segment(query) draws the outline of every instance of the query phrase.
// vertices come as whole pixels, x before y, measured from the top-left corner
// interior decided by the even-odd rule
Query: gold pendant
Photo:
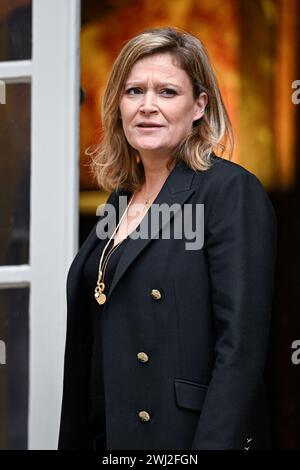
[[[106,296],[102,291],[104,290],[105,286],[105,285],[102,281],[102,284],[98,279],[97,285],[95,289],[95,293],[94,296],[99,305],[101,305],[105,303],[106,301]]]
[[[106,301],[106,295],[103,293],[101,293],[96,299],[98,303],[99,304],[101,305],[105,303]]]

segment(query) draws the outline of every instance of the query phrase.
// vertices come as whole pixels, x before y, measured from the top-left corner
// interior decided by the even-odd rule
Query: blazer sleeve
[[[85,246],[89,243],[89,238],[95,233],[97,222],[96,222],[72,263],[67,276],[67,321],[64,363],[63,392],[61,411],[58,445],[58,450],[71,449],[76,450],[89,449],[93,449],[94,443],[94,437],[90,419],[90,397],[89,392],[91,357],[92,353],[93,335],[91,319],[87,314],[85,300],[82,295],[78,295],[75,302],[69,295],[71,285],[74,281],[74,276],[71,275],[72,271],[77,270],[77,257],[80,251],[85,250]],[[111,203],[116,196],[112,191],[106,203]]]
[[[92,436],[89,421],[89,391],[90,369],[92,346],[92,330],[87,314],[84,315],[84,307],[80,300],[75,308],[68,307],[67,318],[67,325],[64,364],[63,397],[62,401],[58,445],[58,450],[81,450],[92,449]]]
[[[277,241],[277,221],[273,207],[266,192],[257,178],[251,173],[246,171],[237,173],[224,178],[215,196],[214,201],[207,215],[205,248],[210,280],[212,309],[215,334],[215,359],[214,368],[192,444],[192,449],[243,449],[251,423],[263,377],[267,349],[270,319],[273,299],[274,272],[276,263]]]

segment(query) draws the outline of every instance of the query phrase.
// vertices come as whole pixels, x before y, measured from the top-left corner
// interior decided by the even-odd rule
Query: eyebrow
[[[180,90],[182,90],[182,89],[179,85],[169,82],[158,82],[157,84],[158,86],[162,86],[166,87],[167,86],[171,86]],[[141,81],[135,80],[137,81],[131,81],[126,83],[125,86],[134,86],[143,84],[143,82]]]

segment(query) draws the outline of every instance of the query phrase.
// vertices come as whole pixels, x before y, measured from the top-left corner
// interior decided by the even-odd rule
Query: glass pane
[[[31,59],[31,32],[32,4],[31,0],[0,0],[0,61]]]
[[[29,262],[29,208],[30,186],[30,120],[31,116],[30,107],[30,96],[31,92],[30,85],[25,83],[6,85],[6,104],[0,104],[0,146],[1,150],[0,169],[0,265],[24,264]]]
[[[29,333],[29,318],[28,314],[29,288],[15,288],[13,289],[0,289],[0,449],[6,449],[10,450],[27,448],[28,393],[28,383]]]

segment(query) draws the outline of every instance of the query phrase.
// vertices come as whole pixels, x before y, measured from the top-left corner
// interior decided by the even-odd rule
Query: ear
[[[198,120],[204,115],[206,104],[207,106],[208,101],[208,97],[206,93],[202,92],[199,96],[195,102],[194,120]]]

